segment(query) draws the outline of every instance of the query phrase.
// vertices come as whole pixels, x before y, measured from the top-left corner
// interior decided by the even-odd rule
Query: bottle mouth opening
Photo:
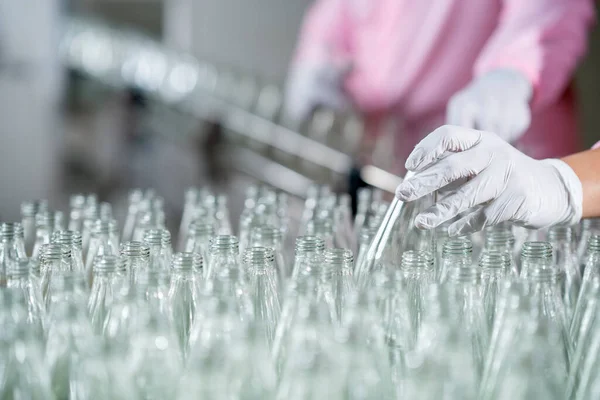
[[[143,239],[143,243],[154,246],[159,245],[163,247],[167,246],[171,244],[171,236],[168,230],[164,229],[148,229],[144,234]]]
[[[276,227],[268,225],[263,225],[261,226],[257,226],[252,229],[251,236],[253,238],[256,240],[264,240],[275,243],[282,241],[283,234],[281,230]]]
[[[199,220],[191,221],[189,228],[189,235],[194,237],[203,236],[211,236],[211,237],[215,235],[215,228],[213,224],[204,222]]]
[[[3,240],[12,240],[18,238],[23,238],[24,230],[22,224],[18,222],[9,222],[7,223],[2,223],[0,226],[0,238]]]
[[[321,237],[317,236],[309,235],[311,236],[301,236],[296,239],[295,249],[295,253],[298,254],[310,253],[311,252],[322,253],[325,249],[325,241]]]
[[[452,255],[469,255],[473,253],[473,247],[472,242],[468,239],[452,239],[454,240],[449,240],[445,242],[443,247],[442,254],[443,256]]]
[[[210,246],[211,252],[228,251],[239,253],[239,242],[238,238],[232,235],[220,235],[213,237],[210,241]]]
[[[60,244],[56,243],[44,244],[41,250],[41,258],[42,262],[57,261],[59,260],[71,258],[72,254],[72,250],[70,246]]]
[[[538,241],[532,242],[525,242],[522,247],[521,256],[524,261],[535,260],[537,259],[542,260],[551,260],[553,256],[553,249],[550,243]]]
[[[407,251],[402,254],[401,263],[401,267],[406,268],[420,268],[429,269],[433,268],[434,259],[432,254],[426,251],[414,251],[410,250],[412,251]]]
[[[48,205],[46,200],[38,200],[34,201],[29,201],[21,203],[21,212],[23,216],[28,217],[35,217],[35,215],[41,211],[45,211]]]
[[[323,256],[325,263],[334,264],[353,264],[354,260],[353,254],[351,250],[342,248],[331,248],[333,249],[328,249],[324,251]]]
[[[243,258],[244,262],[249,265],[272,265],[274,262],[274,253],[273,249],[265,247],[252,247],[245,250]]]
[[[592,251],[596,251],[600,252],[600,235],[597,235],[595,234],[591,236],[588,241],[588,250]]]
[[[60,230],[62,231],[57,231],[52,234],[52,242],[63,245],[69,245],[74,246],[81,249],[82,245],[82,237],[80,233],[76,231],[68,230]]]
[[[203,265],[203,260],[200,254],[188,252],[178,252],[173,255],[172,261],[172,265],[175,270],[197,270],[202,269]]]
[[[511,262],[510,255],[504,252],[487,251],[482,254],[479,262],[479,266],[483,269],[505,269],[510,268]]]
[[[113,233],[117,233],[117,229],[118,229],[116,221],[112,219],[97,219],[93,224],[92,228],[92,232],[97,235],[109,234]]]
[[[104,255],[106,256],[97,257],[94,261],[93,270],[99,272],[112,272],[116,270],[119,260],[117,256],[111,255]]]
[[[549,229],[548,234],[548,241],[560,241],[562,240],[571,241],[572,237],[572,228],[568,226],[554,226]]]
[[[150,254],[150,247],[138,241],[130,241],[121,244],[120,251],[120,256],[133,257],[144,257],[148,258]]]

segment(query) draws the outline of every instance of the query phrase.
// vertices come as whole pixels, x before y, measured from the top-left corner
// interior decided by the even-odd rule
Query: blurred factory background
[[[360,122],[354,115],[337,115],[323,110],[301,127],[288,123],[281,114],[283,84],[304,12],[312,0],[283,1],[279,0],[45,0],[32,6],[29,0],[3,0],[0,5],[0,215],[0,220],[18,220],[21,201],[46,197],[55,206],[66,205],[69,193],[96,192],[103,199],[124,207],[127,191],[133,187],[153,187],[164,196],[167,214],[180,215],[185,187],[209,185],[229,196],[235,222],[235,210],[241,210],[244,187],[251,182],[265,182],[300,199],[311,182],[329,183],[342,192],[366,183],[390,192],[399,180],[391,172],[385,141],[374,148],[365,145]],[[589,52],[577,74],[581,124],[587,146],[600,139],[600,30],[596,27],[590,37]]]

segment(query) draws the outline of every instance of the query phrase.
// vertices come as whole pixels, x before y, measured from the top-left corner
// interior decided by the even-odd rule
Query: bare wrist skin
[[[582,218],[600,217],[600,149],[596,149],[574,154],[560,159],[571,167],[581,182],[583,191],[583,207]]]

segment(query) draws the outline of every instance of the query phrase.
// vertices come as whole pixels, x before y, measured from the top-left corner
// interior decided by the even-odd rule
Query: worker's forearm
[[[571,155],[562,159],[566,163],[571,167],[582,183],[583,193],[583,218],[600,217],[600,149],[595,150],[591,150]]]

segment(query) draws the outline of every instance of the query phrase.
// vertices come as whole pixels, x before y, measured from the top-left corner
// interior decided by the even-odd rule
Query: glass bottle
[[[85,268],[86,274],[91,285],[93,281],[93,267],[96,257],[107,255],[118,255],[119,247],[118,240],[117,223],[113,220],[102,220],[98,219],[94,223],[92,228],[88,254],[85,260]]]
[[[377,296],[373,293],[358,292],[354,291],[348,294],[344,301],[344,311],[341,327],[336,333],[336,341],[341,345],[340,349],[343,350],[337,357],[344,365],[342,370],[344,375],[343,382],[344,399],[357,399],[364,398],[381,399],[394,398],[394,386],[388,347],[386,341],[386,333],[377,308]]]
[[[27,321],[31,328],[32,332],[36,332],[40,340],[44,340],[44,333],[46,321],[45,310],[43,301],[41,295],[31,278],[30,269],[30,264],[28,259],[22,258],[11,264],[8,275],[7,287],[15,289],[20,291],[26,303]]]
[[[0,291],[0,323],[2,327],[2,335],[0,335],[0,369],[2,373],[2,379],[0,383],[0,398],[7,399],[18,399],[23,398],[37,400],[52,398],[48,373],[43,357],[43,337],[38,335],[28,316],[27,307],[27,301],[22,290],[15,288],[5,288]]]
[[[325,240],[316,236],[301,236],[296,239],[295,248],[295,256],[294,265],[292,271],[292,280],[297,281],[301,276],[306,275],[320,263],[322,259],[322,254],[325,249]]]
[[[85,268],[83,263],[82,252],[82,238],[80,233],[76,231],[64,230],[59,230],[61,231],[56,231],[52,234],[51,241],[53,243],[71,247],[71,260],[72,264],[71,268],[73,271],[77,271],[83,273],[85,272]]]
[[[503,286],[506,280],[510,279],[512,274],[510,253],[500,250],[495,250],[485,250],[482,254],[479,261],[479,265],[481,272],[485,311],[487,318],[489,328],[492,329],[494,324],[496,313],[497,315],[498,300]]]
[[[370,244],[371,244],[373,238],[377,232],[379,226],[373,227],[363,226],[362,231],[360,234],[358,254],[355,264],[355,269],[354,273],[357,278],[364,276],[368,271],[359,271],[357,266],[365,265],[364,260]]]
[[[168,271],[170,267],[172,255],[171,238],[169,231],[165,229],[152,229],[145,232],[143,239],[143,243],[150,248],[149,269],[159,269]]]
[[[369,215],[371,196],[371,188],[359,188],[357,194],[357,203],[356,214],[354,220],[354,230],[356,237],[356,242],[360,244],[361,242],[361,236],[363,228],[366,224]]]
[[[210,241],[215,234],[215,229],[213,223],[206,223],[199,220],[190,222],[187,238],[184,249],[187,252],[193,252],[201,255],[206,265],[209,258],[209,253]]]
[[[240,264],[239,255],[239,241],[236,236],[226,235],[222,235],[211,238],[209,250],[209,262],[208,267],[205,272],[205,278],[209,280],[218,274],[221,270],[234,269],[239,268]]]
[[[45,358],[50,372],[52,392],[55,398],[65,399],[70,398],[71,390],[74,386],[74,382],[82,360],[96,353],[98,344],[95,338],[91,324],[85,312],[85,308],[71,301],[60,301],[53,304],[48,335]]]
[[[138,280],[137,278],[140,272],[148,269],[148,265],[150,254],[150,250],[149,246],[143,244],[142,242],[130,241],[121,244],[120,249],[120,268],[125,271],[129,278],[129,285],[132,286],[136,284]]]
[[[102,334],[105,320],[111,308],[112,303],[120,296],[124,288],[126,288],[128,283],[125,271],[120,268],[118,256],[110,255],[97,256],[93,265],[94,272],[94,280],[88,302],[88,310],[94,332],[99,335]]]
[[[485,358],[488,348],[490,336],[486,316],[483,296],[481,288],[481,269],[474,267],[466,268],[453,268],[449,270],[447,278],[449,291],[445,292],[448,296],[447,300],[451,308],[452,317],[456,319],[464,333],[471,341],[474,360],[480,375],[485,363]]]
[[[249,247],[244,253],[243,259],[254,306],[254,315],[257,320],[264,323],[266,337],[267,343],[272,343],[274,339],[275,331],[281,312],[277,274],[274,263],[274,252],[271,248],[259,247]]]
[[[51,280],[45,297],[46,313],[50,322],[58,316],[54,314],[55,303],[69,302],[82,309],[82,312],[87,315],[87,307],[89,296],[89,289],[84,275],[80,273],[67,271],[63,271],[54,273]]]
[[[123,230],[122,237],[122,241],[131,241],[133,236],[134,229],[137,221],[138,213],[143,206],[140,204],[144,200],[144,196],[142,190],[138,189],[133,189],[128,196],[128,203],[127,214],[124,225]]]
[[[192,221],[192,217],[194,209],[199,201],[200,194],[198,189],[194,187],[189,187],[191,188],[186,189],[184,197],[184,205],[180,225],[178,237],[178,250],[185,250],[186,243],[188,239],[188,229]]]
[[[575,344],[580,336],[579,332],[581,327],[588,303],[595,295],[595,288],[597,283],[600,282],[600,235],[593,235],[589,236],[586,260],[582,262],[585,265],[583,277],[578,298],[569,329],[570,335]]]
[[[2,223],[0,226],[0,288],[6,286],[7,272],[10,267],[10,264],[19,259],[26,257],[24,241],[24,231],[21,223]]]
[[[269,225],[261,225],[253,228],[250,234],[250,244],[253,248],[255,246],[272,248],[274,250],[275,266],[279,280],[279,285],[282,285],[291,274],[291,269],[284,259],[283,250],[283,233],[281,229],[277,227]]]
[[[347,248],[353,251],[357,251],[357,241],[355,235],[354,228],[352,224],[352,218],[351,199],[349,194],[340,194],[338,197],[338,203],[333,210],[334,232],[334,241],[337,247],[343,248]]]
[[[178,338],[181,351],[184,356],[188,354],[188,342],[191,329],[197,313],[197,308],[200,306],[198,297],[200,293],[200,276],[195,272],[202,269],[202,260],[201,256],[195,253],[175,253],[173,257],[172,266],[172,273],[169,294],[169,298],[172,315],[173,324]]]
[[[549,242],[525,242],[522,249],[521,256],[521,277],[527,284],[528,295],[543,315],[548,318],[557,325],[562,333],[563,341],[562,346],[566,354],[571,358],[572,352],[572,345],[569,336],[567,317],[564,304],[562,300],[561,286],[561,282],[564,278],[564,271],[559,270],[553,259],[553,249]]]
[[[38,200],[36,201],[29,201],[21,203],[21,216],[22,218],[21,223],[23,227],[23,233],[25,250],[27,256],[30,256],[32,252],[36,237],[36,223],[35,216],[40,212],[48,211],[48,205],[46,200]]]
[[[330,311],[332,322],[341,323],[343,303],[345,305],[346,298],[355,288],[352,274],[353,266],[353,257],[352,252],[348,249],[335,248],[325,250],[323,254],[323,262],[318,283],[317,292],[317,299],[327,304]]]
[[[585,265],[581,262],[586,259],[587,253],[586,255],[587,245],[589,240],[592,235],[600,235],[600,218],[591,218],[587,219],[583,219],[581,223],[582,225],[581,235],[579,239],[579,244],[577,250],[577,255],[580,262],[580,266],[581,270],[580,273],[583,277]]]
[[[411,311],[410,314],[413,319],[413,326],[414,332],[417,336],[420,326],[424,311],[424,303],[426,300],[426,291],[428,286],[435,281],[435,275],[433,255],[425,251],[406,251],[402,256],[400,270],[408,293]]]
[[[321,398],[334,399],[342,399],[344,383],[344,358],[340,357],[342,350],[335,340],[335,336],[330,323],[329,313],[326,306],[322,303],[310,303],[304,299],[298,302],[297,316],[289,333],[286,358],[283,363],[276,399],[317,399]]]
[[[313,219],[308,221],[306,227],[305,234],[309,236],[316,236],[321,238],[324,240],[327,247],[334,247],[334,230],[333,221],[329,218],[323,218],[319,219]]]
[[[556,265],[561,274],[564,278],[561,282],[561,292],[563,296],[567,321],[571,321],[575,309],[581,283],[581,279],[579,267],[573,246],[573,235],[572,228],[567,226],[552,226],[548,232],[548,240],[553,247]]]
[[[47,306],[48,302],[48,293],[53,277],[65,272],[70,272],[72,267],[71,258],[71,247],[51,243],[43,246],[41,251],[41,281],[42,294]]]
[[[500,224],[496,226],[485,228],[485,240],[484,251],[489,251],[504,252],[508,254],[511,265],[511,271],[514,277],[519,275],[518,265],[515,261],[515,252],[516,248],[515,243],[515,236],[510,226],[504,224]]]
[[[228,206],[228,200],[226,195],[221,194],[216,197],[216,212],[215,216],[219,226],[218,234],[223,235],[230,235],[233,233],[230,220]]]
[[[73,231],[79,232],[81,234],[83,227],[84,207],[85,209],[86,199],[83,194],[76,194],[71,196],[70,195],[69,204],[70,211],[69,214],[69,219],[67,227],[68,230]]]
[[[36,235],[35,243],[33,247],[32,256],[34,258],[39,258],[41,249],[42,246],[49,243],[51,238],[53,225],[52,227],[51,215],[49,211],[37,213],[35,217]]]
[[[471,268],[473,262],[472,258],[473,248],[471,241],[465,238],[459,238],[446,241],[443,246],[442,258],[442,262],[439,279],[441,282],[445,281],[449,273],[452,269]]]
[[[575,394],[579,389],[584,368],[590,365],[589,358],[598,356],[590,351],[593,346],[593,340],[600,330],[599,308],[600,290],[600,279],[594,278],[588,285],[585,293],[581,292],[577,305],[577,311],[572,322],[570,329],[570,336],[573,343],[574,352],[569,367],[569,373],[568,388],[567,392],[568,398],[573,398]]]
[[[89,196],[86,200],[86,205],[83,212],[82,231],[81,230],[82,237],[83,257],[85,262],[87,261],[92,235],[96,222],[99,218],[99,211],[96,197],[89,198]]]

